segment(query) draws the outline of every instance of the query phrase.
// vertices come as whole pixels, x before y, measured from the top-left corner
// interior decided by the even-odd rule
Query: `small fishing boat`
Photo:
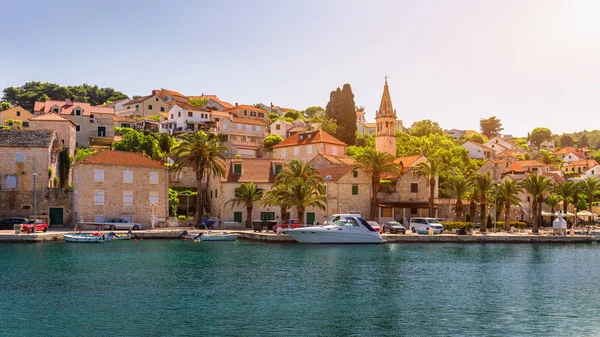
[[[109,232],[108,237],[109,237],[113,240],[128,240],[132,239],[133,236],[130,234],[117,234],[113,232]]]
[[[111,238],[105,235],[101,234],[94,233],[90,234],[82,233],[75,233],[71,234],[63,234],[65,242],[84,243],[100,243],[107,242],[111,241]]]
[[[208,233],[191,234],[184,230],[179,236],[179,238],[202,241],[235,241],[239,235],[234,233],[215,233],[209,230]]]

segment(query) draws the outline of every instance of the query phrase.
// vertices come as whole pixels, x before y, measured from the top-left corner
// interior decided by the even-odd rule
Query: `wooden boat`
[[[111,238],[107,236],[102,234],[98,235],[95,233],[91,234],[79,233],[75,233],[71,234],[63,234],[65,242],[84,243],[100,243],[107,242],[111,241]]]
[[[112,239],[110,240],[128,240],[132,239],[132,235],[130,234],[117,234],[113,232],[111,232],[107,235]]]
[[[214,233],[202,234],[202,232],[198,239],[201,241],[235,241],[239,235],[240,234],[226,233]]]

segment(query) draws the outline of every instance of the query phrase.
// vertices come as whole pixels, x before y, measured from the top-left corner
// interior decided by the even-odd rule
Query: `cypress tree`
[[[338,88],[330,93],[330,99],[326,107],[326,116],[337,121],[338,125],[336,137],[348,145],[355,145],[356,141],[356,130],[357,132],[356,122],[357,118],[354,97],[350,84],[344,84],[342,89]]]

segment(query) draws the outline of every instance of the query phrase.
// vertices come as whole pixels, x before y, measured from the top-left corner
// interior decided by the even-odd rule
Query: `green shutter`
[[[240,223],[242,223],[242,212],[234,212],[234,221]]]
[[[353,177],[356,177],[354,178],[358,177],[358,172],[359,171],[355,170],[353,172]]]
[[[233,173],[236,174],[242,174],[242,164],[234,164],[233,167]]]
[[[306,223],[307,225],[311,225],[315,222],[316,216],[315,212],[307,212],[306,215]]]
[[[358,185],[353,185],[352,188],[352,195],[358,195]]]
[[[218,196],[218,189],[215,189],[215,198],[219,197]]]

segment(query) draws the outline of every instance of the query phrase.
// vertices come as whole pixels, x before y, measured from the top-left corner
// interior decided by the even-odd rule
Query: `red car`
[[[36,223],[35,228],[36,232],[46,232],[48,228],[46,221],[41,219],[36,219]],[[22,226],[22,230],[25,231],[31,231],[33,227],[34,220],[28,220],[27,224],[23,224]]]
[[[367,221],[368,223],[375,231],[379,232],[381,231],[381,227],[380,224],[375,221]]]
[[[298,228],[298,223],[299,223],[298,219],[286,219],[288,220],[284,220],[274,226],[273,227],[273,232],[278,232],[276,231],[280,228],[284,229],[293,228]]]

